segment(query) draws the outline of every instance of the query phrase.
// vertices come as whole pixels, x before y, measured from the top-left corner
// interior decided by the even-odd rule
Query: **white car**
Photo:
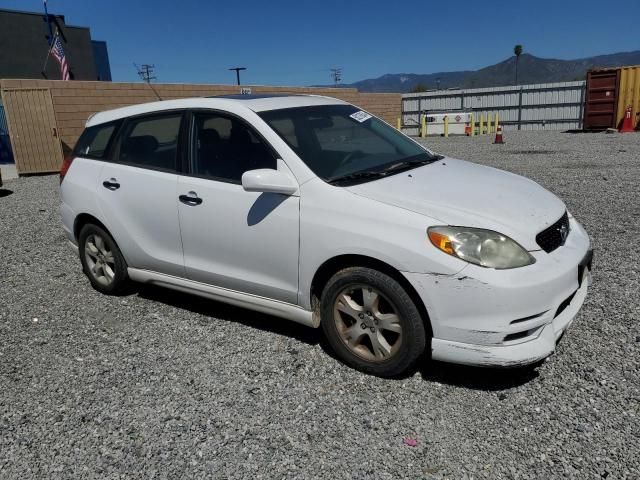
[[[587,294],[592,259],[589,236],[557,197],[534,182],[510,173],[434,154],[374,116],[338,99],[316,96],[241,95],[224,97],[184,99],[142,104],[99,113],[90,118],[72,156],[65,160],[61,173],[62,221],[68,239],[77,247],[84,271],[98,292],[118,293],[129,280],[177,289],[292,320],[313,327],[321,326],[336,355],[350,366],[379,376],[397,376],[426,358],[471,365],[520,366],[538,362],[554,352],[556,342],[575,317]]]

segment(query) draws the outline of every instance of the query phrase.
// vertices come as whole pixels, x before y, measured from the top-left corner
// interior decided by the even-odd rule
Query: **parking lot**
[[[81,271],[80,262],[65,241],[58,215],[58,176],[35,176],[6,181],[0,196],[0,478],[122,478],[140,475],[157,478],[475,478],[640,478],[640,134],[575,134],[556,132],[506,132],[506,145],[492,145],[490,137],[429,138],[426,143],[435,151],[526,175],[560,196],[589,233],[595,248],[593,285],[580,315],[558,346],[557,353],[535,370],[486,370],[429,362],[407,379],[383,380],[346,368],[328,353],[320,332],[257,313],[158,288],[141,287],[122,297],[106,297],[93,290]],[[403,439],[417,439],[417,446],[404,445]]]

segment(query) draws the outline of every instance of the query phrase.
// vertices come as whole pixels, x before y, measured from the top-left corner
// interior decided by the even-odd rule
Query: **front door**
[[[299,205],[299,197],[278,194],[247,192],[241,186],[241,176],[245,171],[260,168],[278,168],[277,156],[258,134],[237,118],[215,113],[194,113],[193,118],[193,139],[190,176],[179,176],[178,184],[179,198],[178,205],[186,274],[188,278],[196,281],[291,303],[297,303],[298,277]]]

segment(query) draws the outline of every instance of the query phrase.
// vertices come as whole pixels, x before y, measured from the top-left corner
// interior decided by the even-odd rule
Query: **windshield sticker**
[[[350,115],[350,117],[359,122],[362,123],[371,118],[372,116],[369,114],[363,111],[357,111]]]

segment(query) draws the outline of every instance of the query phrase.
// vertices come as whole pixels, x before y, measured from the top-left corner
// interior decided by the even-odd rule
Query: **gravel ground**
[[[430,363],[410,377],[399,380],[381,380],[348,369],[327,353],[319,332],[270,317],[157,288],[145,288],[122,297],[100,296],[81,273],[80,263],[65,243],[58,216],[58,179],[54,175],[7,181],[0,203],[0,478],[282,478],[640,478],[640,287],[638,274],[640,154],[640,135],[626,135],[507,132],[505,146],[490,145],[490,137],[429,139],[433,150],[527,175],[561,196],[590,233],[596,249],[594,284],[581,313],[552,358],[535,370],[485,370]],[[418,440],[415,447],[403,444],[405,437]]]

